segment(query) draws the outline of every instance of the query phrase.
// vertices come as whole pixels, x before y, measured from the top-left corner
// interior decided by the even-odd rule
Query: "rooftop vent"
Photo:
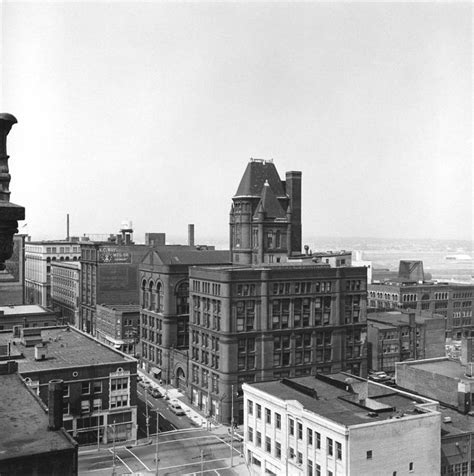
[[[47,353],[47,349],[46,345],[41,344],[37,344],[36,346],[35,344],[35,360],[38,361],[46,360]]]
[[[450,417],[443,417],[443,423],[452,423],[452,418]]]

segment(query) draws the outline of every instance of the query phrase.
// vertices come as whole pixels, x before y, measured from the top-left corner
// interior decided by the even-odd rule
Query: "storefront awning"
[[[158,376],[161,372],[161,369],[160,369],[156,367],[152,367],[151,369],[151,373],[152,373]]]

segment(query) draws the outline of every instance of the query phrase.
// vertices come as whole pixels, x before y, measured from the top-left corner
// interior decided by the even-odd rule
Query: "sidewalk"
[[[198,411],[190,405],[186,396],[176,388],[169,386],[165,386],[159,383],[157,379],[145,373],[141,369],[137,369],[138,373],[143,380],[151,384],[152,387],[156,388],[164,395],[169,397],[169,400],[179,400],[182,407],[188,417],[195,423],[197,427],[206,427],[209,421]],[[216,426],[213,422],[211,426],[214,429]]]

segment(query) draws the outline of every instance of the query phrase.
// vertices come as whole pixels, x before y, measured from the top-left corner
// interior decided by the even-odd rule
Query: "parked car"
[[[163,396],[161,392],[156,388],[152,388],[150,391],[151,396],[155,398],[162,398]]]
[[[377,371],[370,374],[369,374],[368,378],[376,382],[386,382],[391,380],[391,377],[384,372],[382,371]]]
[[[180,416],[185,415],[185,411],[183,409],[180,405],[178,401],[171,401],[169,407],[172,412],[178,416]]]

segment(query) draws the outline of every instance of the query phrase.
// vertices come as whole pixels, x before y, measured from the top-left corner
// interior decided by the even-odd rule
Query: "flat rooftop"
[[[52,312],[44,308],[39,305],[19,305],[15,306],[0,306],[0,315],[2,312],[6,315],[27,314],[48,313]]]
[[[16,342],[11,347],[12,358],[18,362],[18,370],[20,374],[25,373],[43,371],[61,368],[72,368],[112,363],[122,363],[126,361],[136,361],[133,357],[127,356],[101,343],[97,340],[74,328],[66,326],[54,327],[41,328],[41,337],[47,348],[45,360],[35,360],[35,346],[27,347],[21,344],[19,338],[13,338],[13,332],[0,332],[0,345],[6,345],[10,342]]]
[[[100,306],[114,311],[125,312],[139,312],[141,308],[139,304],[101,304]]]
[[[465,433],[470,433],[474,432],[474,416],[463,414],[458,411],[444,406],[440,406],[439,410],[441,414],[442,430],[442,436],[451,435],[457,435]],[[445,418],[449,418],[452,420],[449,422],[445,422]]]
[[[467,378],[469,377],[465,377],[465,371],[466,367],[462,365],[459,361],[452,360],[448,358],[441,358],[439,359],[434,359],[430,361],[412,362],[414,363],[407,362],[403,362],[402,365],[406,364],[413,368],[456,379]]]
[[[67,437],[63,431],[48,431],[49,417],[40,403],[24,384],[19,375],[15,374],[0,375],[1,396],[0,401],[0,460],[24,457],[30,455],[74,448],[74,443]]]
[[[305,392],[284,384],[284,380],[256,383],[249,385],[275,397],[284,400],[296,400],[307,410],[347,427],[362,424],[415,415],[419,413],[417,405],[430,401],[413,395],[400,392],[392,388],[378,385],[362,379],[351,378],[351,380],[368,385],[368,399],[363,406],[357,403],[356,394],[344,388],[348,387],[344,381],[348,379],[348,374],[327,375],[324,382],[317,377],[311,376],[288,379],[297,385],[316,392],[317,398],[309,395]],[[328,383],[331,378],[336,382]]]
[[[409,325],[409,313],[405,312],[395,311],[389,311],[385,312],[375,312],[367,314],[367,321],[376,321],[385,324],[394,326],[401,325]],[[443,319],[445,318],[441,315],[424,311],[414,311],[413,314],[415,314],[415,323],[422,324],[426,321],[434,318]]]

